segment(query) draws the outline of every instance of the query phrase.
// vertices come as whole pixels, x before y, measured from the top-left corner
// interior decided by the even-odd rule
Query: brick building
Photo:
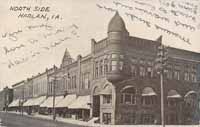
[[[154,67],[157,54],[157,49],[163,37],[160,37],[154,41],[130,36],[125,26],[123,19],[116,13],[109,23],[107,32],[108,36],[100,41],[92,40],[92,53],[91,53],[93,69],[91,95],[92,108],[91,115],[100,117],[100,122],[107,124],[156,124],[160,123],[160,79]],[[169,47],[168,50],[168,57],[167,66],[164,71],[164,94],[165,120],[167,124],[191,124],[197,122],[198,116],[198,102],[199,86],[197,80],[200,62],[200,54],[180,49]]]

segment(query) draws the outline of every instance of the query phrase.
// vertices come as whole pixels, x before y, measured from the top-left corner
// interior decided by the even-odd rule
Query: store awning
[[[72,102],[76,100],[76,95],[75,94],[71,94],[69,95],[68,95],[57,104],[56,107],[68,107]]]
[[[41,96],[37,98],[32,98],[27,100],[27,101],[22,105],[26,107],[27,106],[35,106],[40,105],[43,101],[44,103],[44,101],[46,98],[46,96]]]
[[[24,106],[32,106],[34,102],[34,99],[36,98],[30,98],[32,99],[28,99],[23,105]]]
[[[153,96],[157,95],[151,87],[145,87],[142,92],[142,96]]]
[[[36,106],[41,104],[45,101],[46,97],[47,96],[41,96],[39,97],[34,99],[33,106]]]
[[[18,107],[20,103],[20,101],[21,100],[18,99],[14,100],[10,103],[8,107]]]
[[[192,94],[197,94],[195,91],[191,90],[192,91],[187,92],[185,96],[186,97],[187,97]]]
[[[170,90],[168,93],[167,99],[168,98],[181,98],[182,96],[175,90]]]
[[[48,97],[40,106],[40,107],[44,107],[51,108],[53,107],[53,97],[51,96],[52,97]],[[62,96],[56,96],[55,99],[55,106],[65,97]]]
[[[90,109],[89,103],[90,104],[91,103],[90,100],[90,95],[86,95],[88,96],[78,96],[78,97],[74,102],[73,100],[73,104],[72,102],[68,107],[68,108],[73,109]]]

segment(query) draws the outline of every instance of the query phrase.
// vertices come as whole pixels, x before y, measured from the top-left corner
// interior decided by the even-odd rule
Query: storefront
[[[17,99],[15,100],[14,100],[9,104],[8,109],[10,111],[17,111],[15,112],[20,111],[20,101],[21,100]]]
[[[43,114],[47,114],[45,115],[50,114],[52,114],[53,104],[56,109],[56,105],[63,99],[65,98],[62,96],[55,96],[55,106],[53,103],[53,96],[50,96],[52,97],[48,97],[41,105],[40,103],[40,113]]]
[[[71,103],[68,107],[72,116],[72,118],[77,119],[87,120],[89,119],[90,111],[90,103],[91,103],[90,99],[90,95],[85,95],[87,96],[78,96],[76,100]]]
[[[76,95],[74,94],[70,94],[66,96],[65,95],[65,99],[64,97],[55,107],[56,107],[56,112],[57,112],[59,116],[67,117],[71,117],[70,113],[68,109],[68,106],[76,100]]]

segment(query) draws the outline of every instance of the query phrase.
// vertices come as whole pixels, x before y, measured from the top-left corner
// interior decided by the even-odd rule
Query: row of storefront
[[[23,111],[28,113],[29,114],[38,113],[46,115],[51,115],[52,113],[53,108],[54,106],[56,110],[56,114],[63,117],[71,117],[75,119],[88,119],[89,117],[90,104],[91,104],[90,100],[90,96],[77,96],[74,94],[70,94],[66,96],[55,96],[55,103],[53,103],[54,101],[54,97],[52,96],[48,97],[44,96],[41,96],[36,98],[32,98],[25,101],[18,99],[14,100],[13,102],[9,104],[8,109],[8,110],[13,111],[21,111],[23,108]]]

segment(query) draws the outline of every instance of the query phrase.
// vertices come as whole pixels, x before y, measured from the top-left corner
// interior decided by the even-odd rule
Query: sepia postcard
[[[121,127],[126,126],[135,127],[168,127],[187,126],[196,127],[200,126],[200,0],[0,0],[0,127],[113,127]]]

